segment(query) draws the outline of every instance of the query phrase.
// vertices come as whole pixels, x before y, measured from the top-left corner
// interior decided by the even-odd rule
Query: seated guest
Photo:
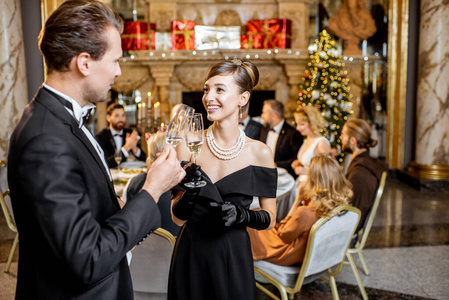
[[[114,158],[114,154],[120,149],[122,156],[122,162],[126,161],[129,156],[132,155],[139,160],[145,161],[147,155],[139,148],[139,135],[137,131],[124,128],[126,121],[126,114],[123,106],[117,103],[113,103],[108,106],[106,116],[109,127],[104,129],[95,136],[96,139],[102,148],[108,164],[109,168],[117,167],[117,164]]]
[[[342,147],[343,151],[351,154],[351,158],[345,176],[353,184],[353,196],[351,200],[352,205],[360,209],[361,216],[357,231],[363,226],[368,212],[373,202],[376,192],[378,188],[382,172],[386,170],[386,166],[369,156],[369,148],[377,145],[377,141],[371,138],[371,129],[368,123],[362,119],[356,119],[348,120],[343,127],[341,135]]]
[[[265,126],[261,129],[260,136],[260,140],[268,145],[271,149],[273,153],[275,162],[277,166],[286,169],[295,179],[297,176],[291,166],[292,163],[296,158],[299,149],[303,143],[303,139],[300,133],[287,123],[284,118],[284,107],[281,101],[271,99],[269,100],[265,100],[262,110],[262,116]]]
[[[157,204],[161,215],[161,228],[165,229],[171,233],[176,237],[178,234],[181,227],[177,225],[172,221],[171,212],[171,193],[172,192],[168,191],[161,195]],[[147,167],[150,168],[152,163],[156,160],[157,157],[156,154],[162,152],[166,144],[165,138],[166,134],[163,132],[158,132],[152,135],[147,141],[148,149]],[[129,180],[125,188],[123,195],[123,199],[125,202],[129,199],[133,198],[141,189],[145,181],[146,173],[140,173],[134,177]]]
[[[292,162],[292,167],[297,175],[300,177],[296,180],[300,182],[305,180],[309,165],[312,158],[317,155],[322,153],[325,154],[330,154],[332,151],[330,143],[320,132],[323,129],[327,122],[322,116],[319,110],[314,106],[307,106],[301,107],[294,113],[295,119],[297,125],[296,129],[301,133],[301,135],[307,137],[300,148],[297,154],[297,159]]]
[[[241,129],[245,132],[246,136],[252,139],[259,140],[260,138],[260,133],[261,129],[263,126],[262,124],[254,120],[250,117],[248,113],[249,107],[249,102],[244,106],[242,106],[240,110],[239,121],[239,125]]]
[[[347,204],[352,195],[351,184],[344,176],[337,161],[330,155],[321,154],[312,158],[308,173],[308,178],[300,185],[300,195],[290,210],[289,214],[279,223],[272,229],[268,231],[256,231],[248,228],[248,232],[250,237],[253,256],[253,260],[264,260],[278,265],[289,266],[298,264],[302,262],[305,254],[309,232],[314,223],[321,217],[329,215],[332,209],[341,204]],[[299,204],[304,201],[304,205]]]

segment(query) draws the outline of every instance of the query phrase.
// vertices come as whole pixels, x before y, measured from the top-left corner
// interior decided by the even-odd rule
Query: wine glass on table
[[[166,130],[166,142],[170,147],[175,148],[182,140],[185,136],[188,129],[189,123],[192,116],[194,112],[193,108],[187,105],[183,104],[179,104],[174,108],[172,113],[172,117],[168,126]]]
[[[119,150],[115,151],[114,155],[114,159],[117,164],[118,172],[120,172],[120,166],[122,159],[122,154],[121,149],[117,149]]]
[[[189,123],[189,128],[186,135],[186,144],[193,158],[193,163],[196,164],[196,157],[200,152],[203,144],[204,138],[204,127],[202,115],[199,113],[194,113]],[[184,184],[186,187],[193,188],[197,188],[205,186],[206,182],[203,180],[193,180],[195,181],[188,182]]]

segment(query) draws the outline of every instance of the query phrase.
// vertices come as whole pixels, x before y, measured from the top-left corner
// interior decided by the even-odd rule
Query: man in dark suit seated
[[[148,172],[143,188],[121,209],[102,150],[85,124],[85,118],[96,103],[106,101],[114,79],[121,74],[119,60],[122,56],[121,40],[122,20],[109,6],[100,1],[84,0],[66,0],[58,7],[47,20],[39,36],[39,47],[45,60],[47,71],[45,82],[25,109],[22,117],[11,136],[8,160],[8,180],[12,205],[20,238],[19,261],[15,299],[69,299],[86,300],[97,299],[120,300],[134,300],[133,290],[127,257],[127,253],[153,231],[161,226],[161,218],[157,203],[161,195],[175,186],[185,175],[174,149],[165,148]]]
[[[120,149],[122,157],[122,162],[126,161],[129,156],[132,155],[140,161],[146,161],[146,154],[141,149],[139,145],[139,140],[140,138],[138,132],[134,130],[124,128],[126,121],[126,116],[124,108],[121,104],[113,103],[107,107],[107,115],[106,117],[110,127],[104,129],[98,133],[95,137],[102,148],[104,152],[108,166],[111,168],[118,166],[113,156]]]
[[[252,139],[259,140],[260,138],[260,131],[263,126],[260,122],[255,121],[250,117],[248,113],[249,107],[249,101],[245,106],[241,107],[241,114],[239,117],[239,122],[240,128],[242,128],[247,136]]]
[[[265,126],[261,129],[260,140],[265,143],[272,149],[274,156],[274,160],[277,166],[286,169],[295,179],[297,176],[291,166],[291,164],[297,157],[298,152],[303,142],[303,137],[298,131],[287,123],[283,117],[284,113],[284,107],[282,102],[272,99],[268,100],[265,100],[262,111],[262,116]]]

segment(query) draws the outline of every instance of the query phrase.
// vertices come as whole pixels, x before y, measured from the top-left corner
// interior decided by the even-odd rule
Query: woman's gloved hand
[[[191,215],[193,211],[195,200],[200,191],[200,187],[192,188],[187,187],[183,184],[193,181],[202,179],[201,167],[193,163],[189,163],[184,166],[184,170],[186,171],[186,175],[182,181],[178,185],[173,188],[173,191],[183,191],[184,193],[180,199],[174,201],[172,205],[172,211],[175,216],[179,219],[183,220],[187,220]]]
[[[221,203],[212,202],[210,206],[220,210],[222,219],[224,226],[229,227],[235,225],[242,225],[253,228],[259,230],[265,229],[269,227],[271,220],[270,216],[268,212],[263,210],[255,211],[247,209],[241,206],[237,206],[232,203],[228,202]]]

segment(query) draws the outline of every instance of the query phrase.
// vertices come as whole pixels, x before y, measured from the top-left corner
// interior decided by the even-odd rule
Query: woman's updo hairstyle
[[[346,127],[348,136],[356,138],[357,144],[358,149],[367,149],[373,147],[377,145],[377,140],[371,139],[371,128],[369,124],[365,120],[357,118],[353,118],[346,122],[344,126]]]
[[[252,62],[248,61],[235,60],[233,61],[226,61],[220,62],[211,67],[211,68],[207,74],[205,80],[206,81],[215,76],[226,75],[234,75],[234,79],[239,88],[239,92],[243,94],[246,90],[251,93],[252,89],[258,84],[259,78],[259,73],[258,69]]]

